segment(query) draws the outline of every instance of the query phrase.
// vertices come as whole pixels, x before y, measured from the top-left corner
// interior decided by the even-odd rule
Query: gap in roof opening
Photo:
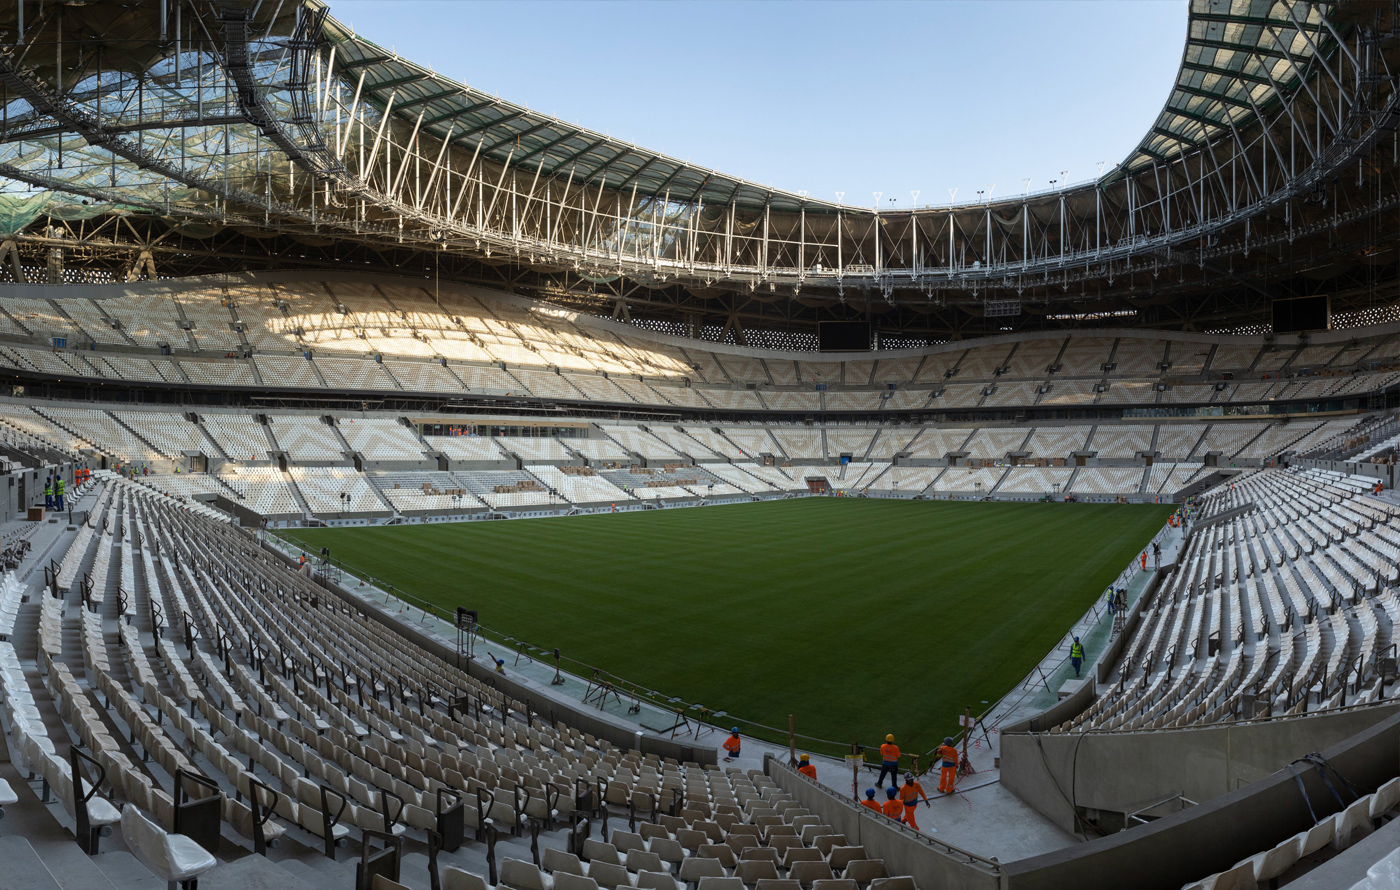
[[[441,0],[334,0],[331,13],[380,46],[394,46],[400,56],[503,99],[724,174],[825,200],[864,206],[901,207],[948,204],[952,188],[959,204],[1010,196],[1094,178],[1126,158],[1152,125],[1170,93],[1181,58],[1188,7],[1183,0],[1124,2],[697,2],[445,2]]]

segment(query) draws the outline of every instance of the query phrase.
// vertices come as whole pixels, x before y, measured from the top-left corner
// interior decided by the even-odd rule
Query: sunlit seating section
[[[1024,449],[1031,457],[1050,460],[1057,459],[1069,460],[1074,453],[1085,450],[1087,431],[1083,426],[1048,426],[1036,428]]]
[[[786,457],[793,461],[808,462],[816,462],[824,459],[821,430],[816,428],[802,427],[785,427],[776,425],[769,428]]]
[[[464,483],[468,491],[494,509],[513,510],[560,504],[560,498],[549,493],[549,489],[530,473],[522,471],[457,471],[452,474]]]
[[[289,469],[290,475],[314,514],[329,514],[343,511],[357,513],[381,513],[388,511],[369,484],[364,474],[347,467],[293,467]]]
[[[964,444],[976,432],[975,428],[930,426],[922,429],[917,436],[913,438],[906,448],[911,458],[918,459],[939,460],[945,458],[948,454],[962,451]]]
[[[337,427],[353,451],[372,461],[390,461],[421,460],[425,457],[423,446],[416,432],[396,419],[361,417],[342,417],[337,419]]]
[[[1022,446],[1028,438],[1030,431],[1024,427],[1012,428],[996,428],[986,427],[978,430],[964,448],[972,458],[1003,460],[1007,458],[1008,454],[1022,450]]]
[[[411,472],[375,472],[368,475],[369,480],[398,512],[406,514],[427,512],[468,511],[483,509],[486,505],[468,491],[466,485],[453,474],[435,471],[415,471]]]
[[[459,436],[438,436],[424,437],[428,448],[438,450],[450,460],[463,461],[499,461],[505,457],[490,436],[463,435]]]
[[[582,455],[590,461],[609,461],[626,462],[631,458],[626,450],[614,440],[598,435],[585,438],[571,438],[568,443],[570,449]]]
[[[1132,458],[1140,454],[1151,453],[1154,430],[1153,426],[1100,424],[1096,427],[1088,449],[1101,458]]]
[[[1171,463],[1153,462],[1144,491],[1149,494],[1172,495],[1189,484],[1205,467],[1200,461]]]
[[[682,455],[656,437],[640,427],[615,425],[601,425],[601,431],[627,451],[649,461],[683,461]]]
[[[1198,453],[1202,455],[1217,451],[1224,457],[1233,457],[1266,428],[1267,424],[1250,421],[1212,423],[1206,435],[1206,441],[1201,447]]]
[[[40,412],[56,425],[68,429],[100,450],[124,463],[147,463],[162,459],[162,455],[105,411],[95,409],[59,408],[45,406]]]
[[[562,468],[550,465],[531,466],[531,472],[546,486],[555,490],[571,503],[582,505],[619,502],[628,499],[627,494],[610,481],[586,468],[566,468],[577,472],[567,472]]]
[[[178,460],[189,453],[209,455],[213,450],[198,427],[182,414],[162,412],[130,411],[119,412],[113,411],[114,416],[131,428],[166,457]]]
[[[264,516],[299,515],[303,512],[285,474],[275,467],[258,466],[254,467],[246,466],[236,467],[227,464],[219,474],[220,479],[239,496],[239,501],[242,505]]]
[[[294,357],[263,355],[255,355],[252,359],[265,385],[271,387],[319,388],[323,386],[312,363],[301,357]]]
[[[949,467],[932,485],[932,490],[938,492],[973,493],[990,494],[1007,470],[1003,468],[985,468]]]
[[[340,357],[318,356],[313,360],[326,382],[327,387],[338,389],[364,390],[385,389],[396,389],[395,383],[384,370],[379,362]]]
[[[258,385],[252,369],[246,362],[239,360],[207,361],[191,359],[182,359],[177,363],[193,383],[221,386],[241,386],[250,387]]]
[[[532,437],[512,436],[498,436],[495,441],[505,451],[515,454],[527,462],[555,463],[577,461],[576,456],[572,454],[560,440],[547,436]]]
[[[278,445],[294,461],[303,462],[326,461],[337,461],[345,459],[344,449],[334,431],[321,418],[298,415],[274,415],[269,417],[269,423],[274,437]]]
[[[252,417],[246,414],[207,413],[199,415],[201,425],[229,458],[235,461],[268,461],[271,448],[265,428]]]
[[[1145,471],[1140,467],[1081,467],[1075,475],[1072,484],[1072,492],[1077,495],[1125,495],[1137,493],[1142,485]]]
[[[1159,426],[1155,450],[1162,458],[1166,459],[1182,461],[1194,456],[1204,455],[1206,448],[1198,446],[1206,429],[1205,424],[1164,424]]]
[[[384,368],[397,380],[404,390],[412,392],[435,392],[458,393],[463,392],[463,385],[450,371],[439,362],[431,361],[418,362],[398,361],[386,358],[383,363]]]
[[[998,489],[998,494],[1024,493],[1049,494],[1063,492],[1074,471],[1073,467],[1051,467],[1017,466],[1011,468]]]
[[[874,490],[883,490],[911,496],[923,492],[944,469],[940,467],[918,467],[892,466],[875,480],[870,486]]]

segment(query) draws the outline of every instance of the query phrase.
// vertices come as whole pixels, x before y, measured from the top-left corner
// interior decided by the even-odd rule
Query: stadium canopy
[[[1391,4],[1192,0],[1181,67],[1163,110],[1133,153],[1092,181],[995,201],[894,211],[837,204],[752,183],[613,139],[453,81],[355,34],[316,0],[226,0],[204,5],[162,0],[69,4],[23,0],[0,9],[0,101],[0,222],[13,275],[26,275],[24,258],[63,249],[93,276],[167,274],[264,264],[364,262],[491,283],[593,311],[646,315],[698,328],[723,318],[726,329],[808,326],[820,317],[881,316],[898,334],[929,339],[1011,327],[1070,325],[1106,318],[1165,327],[1243,327],[1265,316],[1270,298],[1309,292],[1327,269],[1335,306],[1360,312],[1394,300],[1370,273],[1395,259],[1377,239],[1394,210],[1397,40]]]

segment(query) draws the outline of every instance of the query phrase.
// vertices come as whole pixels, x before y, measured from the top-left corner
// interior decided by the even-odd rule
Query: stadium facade
[[[1278,879],[1341,887],[1390,856],[1399,830],[1394,685],[1400,628],[1396,384],[1400,379],[1400,135],[1400,8],[1394,4],[1192,0],[1181,66],[1160,115],[1131,154],[1090,181],[973,203],[888,210],[778,191],[615,140],[455,82],[353,33],[316,0],[9,2],[0,11],[0,442],[6,472],[0,653],[7,752],[0,801],[22,815],[12,860],[38,875],[61,841],[97,855],[105,825],[157,877],[366,886],[376,869],[414,886],[643,887],[848,879],[847,888],[1248,885]],[[1124,573],[1130,600],[1094,647],[1088,681],[1072,683],[1059,651],[991,713],[1001,728],[978,767],[999,770],[1012,816],[1061,840],[968,849],[883,821],[771,758],[751,773],[716,771],[713,745],[685,743],[531,684],[462,664],[461,632],[413,627],[325,565],[313,576],[253,530],[276,526],[466,521],[835,494],[872,497],[1195,503],[1190,531],[1163,529],[1168,562]],[[74,525],[26,521],[52,476],[63,477],[79,510]],[[361,874],[303,861],[344,844],[360,851]],[[856,350],[819,350],[823,323],[855,323]],[[610,812],[642,830],[593,836]],[[634,693],[645,716],[669,706],[662,693]]]

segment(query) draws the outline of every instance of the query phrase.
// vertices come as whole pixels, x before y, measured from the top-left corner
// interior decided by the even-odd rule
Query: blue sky
[[[1082,180],[1123,159],[1146,132],[1167,97],[1182,52],[1188,10],[1184,0],[1105,2],[1036,0],[961,2],[684,2],[331,0],[332,14],[379,44],[476,88],[667,154],[778,188],[860,205],[910,203],[946,204],[952,187],[959,203],[977,200],[978,189],[1002,196],[1045,188],[1055,179]]]

